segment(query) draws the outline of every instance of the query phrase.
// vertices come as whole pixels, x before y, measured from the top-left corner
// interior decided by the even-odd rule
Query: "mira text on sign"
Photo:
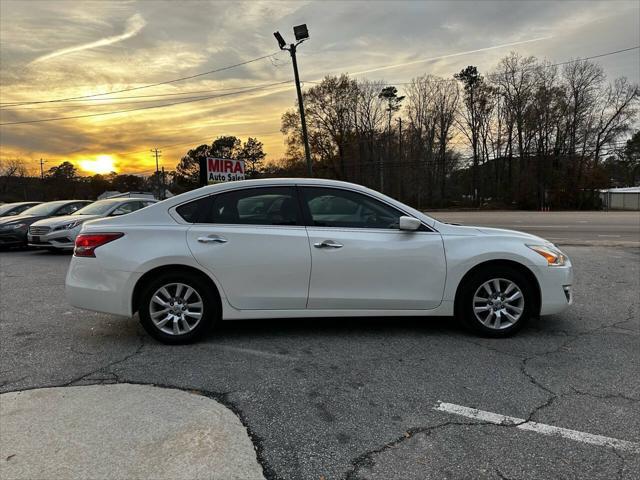
[[[215,158],[207,158],[207,175],[208,183],[218,183],[245,179],[245,168],[244,161],[238,160]]]

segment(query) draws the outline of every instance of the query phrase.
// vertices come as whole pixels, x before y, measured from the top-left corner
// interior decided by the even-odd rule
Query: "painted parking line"
[[[434,409],[440,411],[498,425],[512,425],[516,428],[523,430],[531,431],[546,435],[555,436],[559,436],[576,441],[599,446],[603,446],[635,453],[640,453],[640,444],[620,439],[563,428],[522,419],[444,402],[439,402]]]
[[[613,235],[599,234],[598,237],[607,237],[618,238],[621,236],[619,235]]]

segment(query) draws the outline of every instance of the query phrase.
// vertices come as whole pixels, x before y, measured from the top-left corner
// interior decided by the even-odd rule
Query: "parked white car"
[[[200,188],[122,217],[95,220],[85,225],[79,235],[66,280],[66,294],[72,306],[129,317],[137,312],[147,333],[164,343],[182,343],[195,340],[218,321],[240,319],[355,316],[458,316],[479,333],[500,338],[515,332],[532,316],[560,313],[571,304],[572,267],[568,258],[553,244],[541,238],[516,231],[452,225],[441,222],[378,192],[350,183],[317,179],[271,179],[231,182]]]
[[[150,205],[157,201],[144,198],[120,198],[116,199],[107,199],[94,202],[70,215],[46,218],[33,223],[29,228],[27,237],[29,246],[51,249],[70,250],[74,248],[76,239],[84,222],[98,218],[118,216],[130,213]]]

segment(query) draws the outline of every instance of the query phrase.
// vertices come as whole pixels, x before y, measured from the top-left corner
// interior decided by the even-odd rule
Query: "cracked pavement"
[[[380,479],[471,478],[573,478],[632,479],[640,469],[640,455],[517,429],[514,425],[494,425],[433,410],[441,401],[632,442],[640,442],[640,344],[640,249],[618,247],[565,247],[575,266],[575,306],[563,314],[534,320],[513,339],[486,339],[470,335],[449,318],[325,319],[227,322],[213,335],[196,345],[168,347],[146,336],[136,320],[76,310],[66,304],[62,290],[69,256],[27,251],[0,252],[0,392],[55,386],[123,383],[152,384],[196,391],[228,405],[248,428],[267,479],[318,478]]]

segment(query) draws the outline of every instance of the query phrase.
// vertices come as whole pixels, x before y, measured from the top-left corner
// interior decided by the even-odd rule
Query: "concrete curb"
[[[3,480],[56,478],[75,479],[161,479],[263,480],[264,476],[253,445],[244,426],[233,412],[212,399],[180,390],[129,384],[113,384],[39,389],[0,395],[0,476]]]

